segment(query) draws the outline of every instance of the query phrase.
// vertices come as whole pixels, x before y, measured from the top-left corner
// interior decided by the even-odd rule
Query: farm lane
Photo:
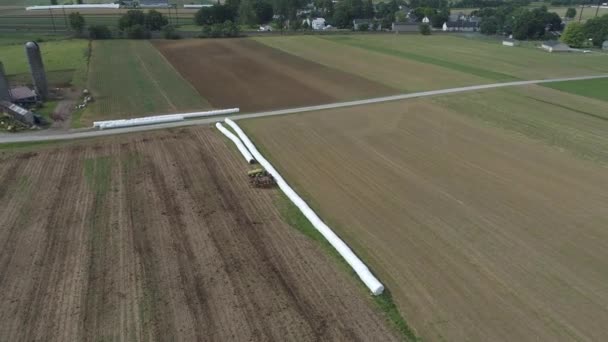
[[[269,116],[291,114],[321,110],[364,105],[416,98],[497,88],[568,81],[586,80],[602,78],[608,78],[608,74],[599,75],[559,78],[496,83],[452,88],[395,95],[353,101],[339,102],[328,104],[252,113],[230,116],[232,120],[246,119]],[[22,133],[18,135],[10,134],[0,134],[0,144],[5,143],[38,142],[47,141],[70,140],[146,131],[168,128],[209,124],[222,121],[226,116],[215,117],[154,125],[130,127],[110,130],[77,129],[66,132],[45,132],[45,131]]]

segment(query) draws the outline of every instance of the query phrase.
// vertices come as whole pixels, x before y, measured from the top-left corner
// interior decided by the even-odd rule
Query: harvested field
[[[373,306],[371,296],[316,243],[283,222],[274,204],[279,200],[277,191],[254,189],[248,185],[245,164],[236,151],[218,134],[205,127],[157,132],[49,147],[33,152],[0,152],[0,198],[4,209],[0,213],[0,332],[3,340],[83,341],[88,340],[214,340],[218,341],[395,340],[382,315]]]
[[[445,106],[423,99],[245,121],[240,123],[263,148],[283,173],[319,210],[320,214],[368,263],[389,288],[407,320],[425,341],[608,341],[608,289],[608,173],[602,164],[579,158],[570,153],[514,132],[493,127]],[[588,119],[580,114],[584,123],[579,133],[585,132]],[[535,107],[528,107],[527,116],[535,117]],[[536,128],[545,121],[532,121]],[[563,107],[557,115],[566,118]],[[464,108],[475,107],[470,100]],[[502,113],[505,121],[510,113]]]
[[[320,65],[265,46],[250,39],[214,39],[208,40],[170,41],[164,40],[155,41],[155,45],[182,75],[215,107],[239,107],[244,111],[251,111],[286,108],[327,103],[393,94],[399,91],[357,76]]]

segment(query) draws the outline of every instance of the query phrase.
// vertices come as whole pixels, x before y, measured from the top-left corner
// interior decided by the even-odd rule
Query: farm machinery
[[[260,188],[268,188],[272,187],[276,185],[276,181],[272,175],[262,168],[259,168],[248,171],[248,175],[250,179],[250,184],[255,187]]]

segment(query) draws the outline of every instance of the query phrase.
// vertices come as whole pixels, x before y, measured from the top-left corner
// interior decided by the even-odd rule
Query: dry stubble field
[[[579,159],[570,153],[518,134],[496,128],[425,99],[244,121],[243,125],[294,185],[320,209],[320,213],[357,252],[361,254],[391,290],[406,319],[425,341],[608,341],[608,272],[608,172],[601,164]]]
[[[352,74],[318,64],[310,60],[306,60],[266,46],[251,39],[214,39],[212,40],[192,40],[176,41],[158,40],[153,43],[167,59],[199,92],[214,108],[239,107],[244,111],[253,111],[288,108],[394,94],[400,91]]]
[[[393,334],[365,291],[316,243],[282,221],[276,206],[278,191],[254,189],[247,184],[246,164],[232,147],[219,134],[205,127],[109,138],[20,152],[0,152],[0,341],[171,340],[263,341],[342,340],[395,340]]]

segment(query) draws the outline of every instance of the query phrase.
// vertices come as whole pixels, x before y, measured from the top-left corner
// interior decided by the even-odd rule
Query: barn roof
[[[27,87],[15,87],[10,90],[12,100],[17,102],[21,100],[36,97],[36,93],[34,91]]]

